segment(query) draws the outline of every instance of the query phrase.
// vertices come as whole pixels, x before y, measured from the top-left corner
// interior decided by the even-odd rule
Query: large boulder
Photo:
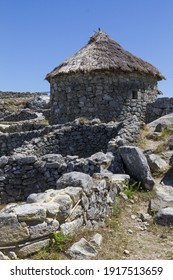
[[[153,187],[155,183],[155,182],[151,174],[151,172],[145,156],[142,151],[142,150],[137,147],[133,146],[121,146],[123,147],[119,147],[120,154],[124,163],[126,171],[131,177],[137,181],[141,182],[141,186],[146,189],[150,191]]]
[[[25,223],[21,224],[18,220],[16,215],[13,213],[7,213],[3,212],[1,213],[0,214],[0,246],[6,246],[13,245],[13,244],[27,240],[30,236],[28,228]]]
[[[173,224],[173,207],[168,207],[166,208],[160,209],[156,215],[154,220],[155,220],[156,223],[160,225],[167,226],[172,226]]]
[[[86,194],[90,194],[92,191],[93,186],[94,184],[93,180],[89,175],[79,172],[71,172],[69,173],[65,173],[62,177],[57,180],[56,185],[56,189],[63,189],[69,186],[75,187],[79,187],[83,189],[83,190]]]
[[[159,155],[153,154],[149,154],[151,155],[147,155],[147,160],[150,168],[153,173],[159,173],[165,171],[167,168],[168,170],[168,165],[165,160],[163,160]]]
[[[153,214],[157,213],[160,209],[168,207],[173,207],[173,190],[172,186],[162,184],[157,184],[155,187],[156,195],[158,195],[154,198],[150,200],[148,208],[148,212],[152,214]]]
[[[167,127],[169,125],[173,125],[173,113],[169,114],[168,114],[161,117],[148,124],[147,123],[147,127],[148,127],[154,131],[158,125],[164,127],[164,126]]]

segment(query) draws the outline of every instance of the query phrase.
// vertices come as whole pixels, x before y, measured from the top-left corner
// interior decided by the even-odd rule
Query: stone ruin
[[[88,120],[80,117],[72,122],[64,124],[50,125],[29,120],[20,120],[10,124],[1,130],[0,141],[0,201],[1,205],[8,204],[0,212],[0,251],[10,258],[24,258],[46,246],[51,242],[52,232],[61,231],[65,234],[73,234],[81,227],[91,228],[103,223],[106,217],[110,215],[117,196],[123,189],[128,187],[129,178],[142,182],[142,187],[146,189],[152,189],[154,182],[144,155],[134,145],[139,139],[139,132],[142,124],[135,115],[123,121],[117,122],[102,123],[99,119]],[[138,161],[138,169],[133,168]]]

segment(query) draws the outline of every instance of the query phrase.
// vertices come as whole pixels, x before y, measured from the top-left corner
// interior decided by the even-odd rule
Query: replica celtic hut
[[[156,100],[158,92],[157,82],[165,78],[157,68],[137,57],[125,50],[117,43],[113,40],[103,31],[99,31],[95,35],[91,37],[87,45],[57,67],[45,77],[50,82],[51,102],[50,124],[64,123],[76,119],[74,118],[82,117],[90,119],[93,118],[100,118],[101,121],[106,122],[113,120],[123,120],[132,115],[136,115],[140,119],[144,119],[145,115],[146,105]]]

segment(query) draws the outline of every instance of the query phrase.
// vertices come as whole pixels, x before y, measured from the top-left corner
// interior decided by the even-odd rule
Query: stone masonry
[[[82,117],[90,119],[97,118],[104,122],[108,122],[114,120],[123,120],[135,114],[140,119],[145,119],[145,112],[147,103],[150,103],[156,100],[157,96],[157,79],[153,77],[141,75],[138,73],[117,73],[105,71],[100,72],[95,72],[82,74],[80,73],[73,73],[69,75],[61,75],[54,78],[51,83],[51,97],[50,101],[51,105],[50,124],[63,123],[74,120],[75,118]]]

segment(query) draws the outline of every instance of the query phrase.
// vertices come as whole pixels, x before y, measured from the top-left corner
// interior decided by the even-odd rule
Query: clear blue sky
[[[87,43],[89,38],[99,27],[106,32],[116,41],[127,50],[154,65],[167,77],[167,80],[159,82],[159,87],[165,96],[173,96],[173,0],[70,0],[0,0],[0,90],[5,91],[49,91],[49,83],[44,80],[46,74],[59,64],[65,59],[72,55]]]

